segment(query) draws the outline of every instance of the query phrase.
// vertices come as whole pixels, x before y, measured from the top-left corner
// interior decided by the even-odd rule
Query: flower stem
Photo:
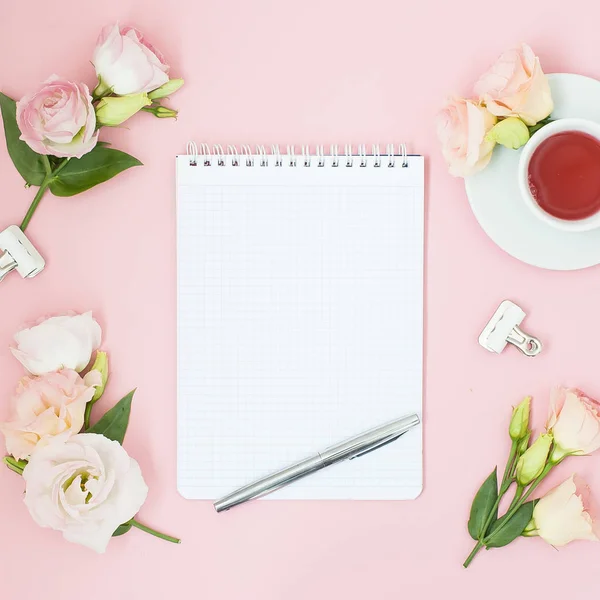
[[[134,519],[128,521],[132,526],[161,539],[165,540],[172,543],[179,544],[181,543],[181,540],[177,538],[161,533],[140,523]]]
[[[497,510],[503,497],[509,489],[512,481],[514,465],[516,461],[518,442],[513,441],[511,447],[505,470],[500,486],[499,492],[495,502],[484,524],[482,531],[484,537],[494,517],[497,513]]]
[[[68,163],[69,158],[64,159],[52,172],[49,161],[46,155],[45,157],[45,165],[47,173],[38,190],[22,222],[20,227],[22,231],[25,231],[40,203],[40,202],[48,187],[54,178],[64,167]]]
[[[463,566],[465,569],[469,567],[470,564],[475,557],[478,552],[483,548],[483,543],[479,540],[463,564]]]
[[[112,87],[108,86],[100,77],[98,83],[92,94],[93,100],[94,102],[101,99],[106,96],[111,94],[113,90]]]
[[[511,448],[502,481],[500,486],[501,490],[508,484],[506,483],[512,482],[513,473],[517,456],[518,441],[512,441]]]
[[[496,535],[503,529],[518,510],[527,500],[547,475],[553,467],[553,464],[548,464],[537,479],[533,481],[533,482],[527,491],[515,502],[511,506],[504,517],[504,521],[500,525],[492,534]],[[486,537],[483,539],[484,544],[488,541]]]
[[[517,488],[515,494],[515,495],[507,511],[508,512],[512,509],[513,509],[516,504],[521,498],[523,494],[524,488],[524,487],[518,484],[517,483]]]
[[[531,126],[528,127],[530,135],[531,136],[546,125],[551,123],[553,120],[550,115],[544,119],[540,121],[535,125]]]
[[[48,176],[39,188],[22,222],[20,227],[22,231],[25,231],[43,196],[48,186]]]
[[[86,405],[84,415],[84,419],[83,432],[85,432],[90,427],[90,423],[91,413],[94,402],[89,401]]]
[[[504,473],[496,500],[489,513],[482,529],[482,537],[484,537],[494,517],[497,513],[497,510],[502,499],[512,484],[514,467],[517,457],[518,442],[513,440]],[[484,544],[481,538],[475,546],[463,564],[464,568],[468,567],[478,552],[483,548]]]

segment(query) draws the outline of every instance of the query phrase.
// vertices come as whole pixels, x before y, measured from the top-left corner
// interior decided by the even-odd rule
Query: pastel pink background
[[[507,453],[506,429],[511,405],[527,394],[536,395],[535,414],[541,425],[551,385],[568,382],[600,397],[598,358],[600,284],[598,268],[564,274],[529,268],[506,255],[485,236],[469,209],[462,182],[448,177],[434,137],[433,116],[449,91],[463,92],[500,52],[523,39],[535,48],[546,71],[573,71],[600,78],[600,44],[597,40],[598,10],[587,0],[552,6],[540,1],[507,0],[492,7],[478,0],[439,1],[277,0],[102,0],[4,2],[0,27],[0,90],[16,97],[31,90],[53,72],[94,83],[90,58],[99,28],[116,19],[138,26],[169,57],[173,76],[184,76],[187,85],[171,101],[182,113],[177,123],[139,114],[129,128],[102,134],[118,147],[135,155],[146,164],[74,199],[45,198],[28,232],[49,262],[46,272],[29,282],[13,275],[0,285],[0,419],[6,416],[8,400],[22,371],[7,349],[12,335],[21,324],[47,313],[92,309],[103,324],[112,362],[112,380],[100,407],[107,408],[132,387],[139,387],[125,447],[140,461],[151,491],[140,520],[184,538],[182,546],[172,546],[136,531],[113,541],[103,557],[64,541],[58,533],[35,526],[22,503],[22,480],[0,468],[0,598],[61,600],[79,593],[87,600],[188,597],[216,600],[291,600],[428,598],[447,593],[468,600],[482,597],[497,599],[520,592],[540,597],[582,599],[597,593],[600,545],[578,543],[558,552],[538,540],[521,540],[508,548],[482,554],[467,572],[460,567],[472,544],[465,527],[470,500],[482,479]],[[427,157],[427,209],[425,460],[425,491],[414,502],[258,502],[219,516],[208,502],[184,501],[175,490],[175,293],[174,157],[190,139],[212,143],[405,143]],[[477,346],[478,332],[499,301],[509,296],[529,311],[526,327],[547,342],[543,355],[531,361],[512,350],[496,357]],[[11,165],[2,140],[0,146],[1,228],[20,221],[33,195]],[[577,468],[600,497],[600,456],[563,465],[558,480]]]

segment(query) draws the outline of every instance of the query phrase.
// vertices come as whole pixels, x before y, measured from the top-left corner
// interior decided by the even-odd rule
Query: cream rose
[[[64,368],[72,369],[79,372],[86,368],[90,362],[92,354],[101,344],[101,329],[99,325],[93,318],[91,311],[81,315],[52,317],[31,328],[20,331],[15,336],[16,347],[11,349],[13,354],[29,372],[35,375],[40,375]]]
[[[79,433],[84,423],[84,415],[87,402],[92,400],[96,387],[102,384],[102,377],[99,371],[93,370],[82,379],[75,371],[66,369],[39,377],[25,377],[20,381],[14,401],[14,419],[0,425],[0,431],[5,435],[7,452],[18,460],[28,458],[36,448],[47,443],[56,436],[63,435],[67,436]]]
[[[465,177],[473,174],[484,168],[490,161],[495,143],[485,138],[498,119],[483,107],[468,99],[452,98],[444,109],[437,116],[437,129],[438,137],[442,145],[442,151],[449,168],[450,173],[455,176]]]
[[[600,448],[600,404],[587,396],[579,390],[561,387],[554,391],[551,400],[550,414],[547,424],[547,428],[554,436],[554,448],[551,458],[554,462],[568,455],[585,455],[593,452]]]
[[[554,107],[548,80],[541,67],[539,59],[528,45],[522,44],[517,47],[502,54],[488,72],[483,75],[475,85],[474,89],[475,93],[486,106],[490,112],[499,117],[518,117],[531,126],[544,119],[550,115]]]
[[[572,476],[548,493],[538,501],[534,509],[532,521],[526,530],[526,535],[538,535],[548,543],[554,546],[563,546],[574,540],[585,540],[598,541],[598,523],[594,521],[589,511],[589,489],[578,477]]]
[[[66,540],[83,545],[100,553],[105,551],[113,533],[119,526],[133,518],[146,500],[148,490],[137,462],[129,456],[119,443],[97,434],[79,434],[67,440],[57,440],[35,451],[23,473],[26,485],[25,502],[34,520],[41,526],[61,531]]]

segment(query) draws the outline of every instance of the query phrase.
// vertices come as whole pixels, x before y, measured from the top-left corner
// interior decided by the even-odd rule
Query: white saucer
[[[520,151],[511,150],[498,146],[489,165],[481,172],[465,180],[468,198],[476,218],[483,229],[493,241],[510,255],[530,265],[553,270],[576,270],[600,264],[600,229],[583,232],[564,232],[538,220],[521,198],[517,176]],[[600,81],[574,74],[553,74],[549,77],[555,108],[551,116],[556,119],[570,117],[584,118],[600,123]]]

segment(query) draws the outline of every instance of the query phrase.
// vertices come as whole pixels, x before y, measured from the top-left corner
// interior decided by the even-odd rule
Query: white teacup
[[[600,142],[600,124],[585,119],[573,118],[565,118],[553,122],[543,127],[534,134],[523,148],[520,158],[518,170],[519,185],[523,199],[538,219],[556,228],[566,231],[578,232],[591,230],[600,227],[600,211],[586,218],[578,220],[566,220],[555,217],[543,210],[534,198],[531,192],[528,179],[529,163],[533,154],[540,144],[551,136],[561,132],[570,131],[578,131],[592,136]]]

